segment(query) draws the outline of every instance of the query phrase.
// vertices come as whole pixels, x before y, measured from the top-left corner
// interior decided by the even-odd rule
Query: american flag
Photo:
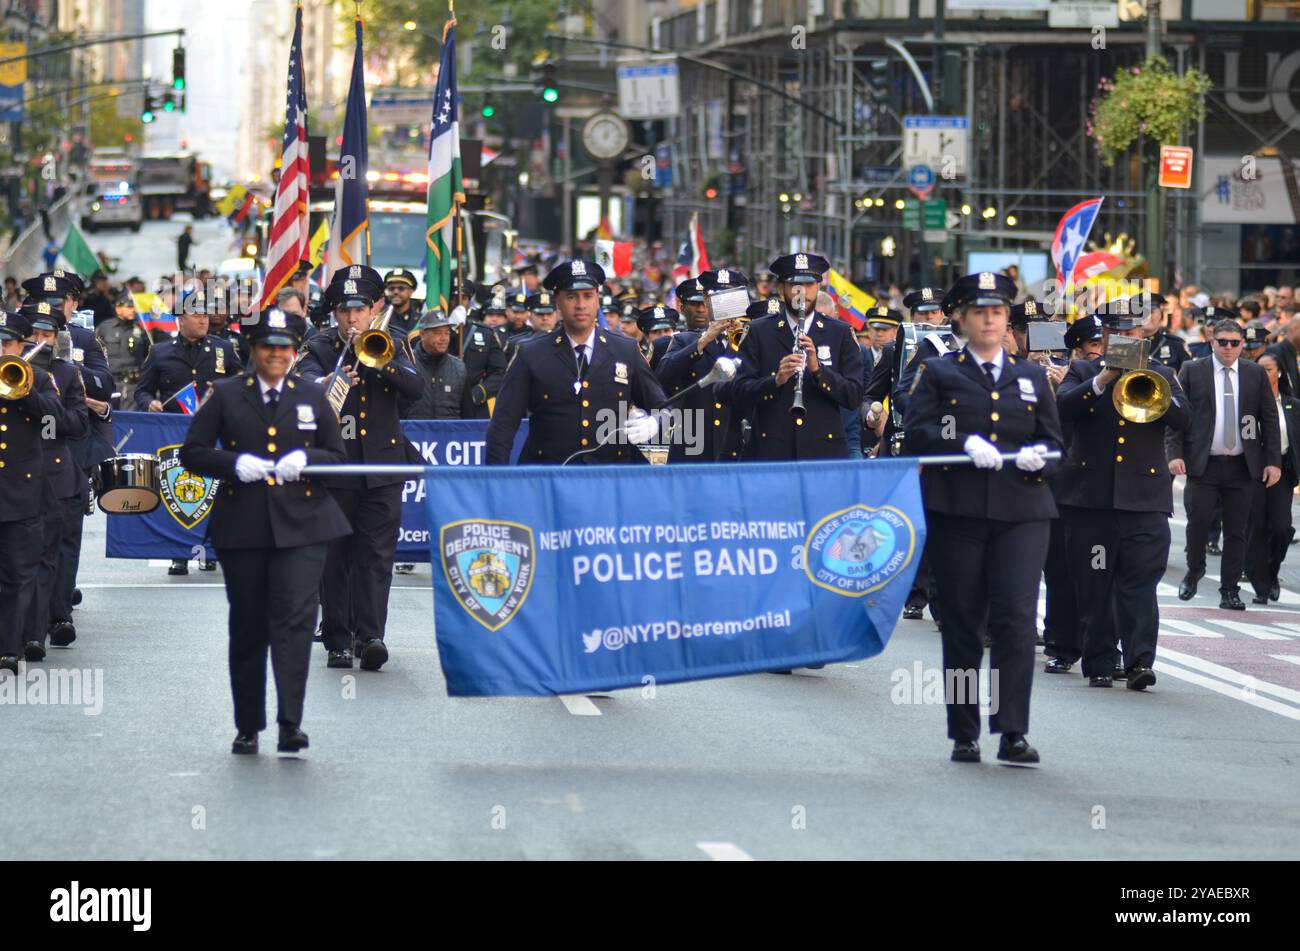
[[[266,308],[273,304],[276,295],[296,270],[300,261],[309,258],[309,171],[307,107],[302,68],[302,8],[300,4],[296,11],[296,20],[289,61],[285,128],[282,146],[281,175],[277,190],[271,227],[267,277],[260,307]]]

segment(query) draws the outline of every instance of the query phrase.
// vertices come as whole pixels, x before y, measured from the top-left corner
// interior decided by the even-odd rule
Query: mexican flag
[[[465,202],[459,149],[458,104],[455,58],[455,15],[447,21],[443,34],[443,46],[434,98],[428,171],[427,225],[426,234],[426,307],[439,307],[446,313],[450,311],[452,263],[455,252],[453,234],[457,206]]]

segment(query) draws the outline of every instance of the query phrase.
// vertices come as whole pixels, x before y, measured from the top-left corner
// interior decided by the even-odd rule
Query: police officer
[[[1180,335],[1170,333],[1166,327],[1166,297],[1155,292],[1147,292],[1144,296],[1150,309],[1147,326],[1151,331],[1149,342],[1150,360],[1167,367],[1177,374],[1183,363],[1193,358],[1184,339]]]
[[[671,341],[678,316],[677,311],[660,304],[637,311],[637,327],[641,334],[641,340],[638,345],[643,356],[651,368],[652,372],[656,372]],[[662,346],[655,346],[659,339],[668,339],[669,343]]]
[[[322,588],[323,636],[329,668],[351,668],[355,656],[363,670],[378,671],[389,657],[384,639],[396,543],[400,524],[403,475],[371,475],[363,477],[329,477],[324,480],[352,528],[352,535],[331,541]],[[310,381],[320,382],[331,376],[343,355],[341,368],[351,384],[338,417],[346,421],[344,444],[348,462],[364,464],[397,464],[421,461],[400,427],[401,413],[424,394],[424,381],[398,345],[394,358],[383,368],[370,368],[360,362],[346,344],[368,328],[381,309],[383,289],[378,273],[363,264],[337,269],[325,293],[338,324],[308,341],[301,354],[297,372]]]
[[[156,344],[152,347],[143,367],[134,395],[136,409],[143,412],[184,413],[183,409],[173,397],[190,383],[194,383],[199,400],[204,399],[214,380],[241,375],[243,367],[235,347],[231,340],[209,336],[209,304],[205,289],[199,288],[185,298],[177,315],[178,333],[175,340]]]
[[[488,326],[498,330],[503,342],[507,340],[508,326],[508,304],[509,290],[505,285],[499,284],[489,287],[481,288],[479,293],[482,306],[482,321]]]
[[[466,314],[466,321],[458,330],[452,345],[465,364],[466,382],[462,405],[462,419],[487,419],[491,414],[491,401],[495,399],[505,375],[509,363],[502,334],[485,323],[482,308],[473,306],[481,301],[481,289],[467,281],[461,292],[470,292],[472,303]]]
[[[541,290],[528,296],[526,302],[528,313],[528,320],[531,327],[533,337],[547,335],[553,330],[557,319],[552,293],[545,290]]]
[[[79,371],[71,361],[59,357],[55,339],[62,326],[62,312],[43,301],[26,304],[21,312],[31,328],[30,344],[44,346],[31,357],[31,364],[48,372],[63,410],[42,442],[44,472],[41,531],[33,543],[40,564],[27,625],[28,639],[23,649],[28,662],[44,660],[47,632],[53,646],[66,647],[76,639],[76,632],[71,620],[73,574],[60,570],[60,558],[66,556],[63,541],[70,533],[79,533],[85,510],[83,498],[85,477],[74,456],[71,440],[84,439],[89,431],[89,415]]]
[[[137,318],[134,299],[129,291],[122,291],[117,296],[114,304],[116,317],[97,326],[96,333],[103,345],[109,368],[123,403],[128,406],[133,406],[132,394],[151,346],[149,336]]]
[[[247,365],[251,355],[249,343],[243,334],[230,329],[231,318],[243,316],[238,286],[230,286],[217,291],[208,302],[207,311],[209,320],[207,333],[211,337],[229,342],[234,348],[242,367]]]
[[[24,653],[24,633],[28,628],[40,559],[40,551],[33,544],[33,539],[42,537],[42,503],[46,490],[44,485],[43,432],[46,419],[60,420],[64,409],[50,376],[37,366],[32,368],[33,384],[27,395],[13,399],[0,399],[0,527],[0,668],[18,674],[18,664]],[[30,323],[21,314],[0,310],[0,355],[22,356],[26,348],[24,342],[31,333]]]
[[[849,443],[851,459],[873,454],[880,441],[876,431],[878,425],[884,422],[883,406],[879,416],[871,412],[872,403],[883,402],[884,397],[874,397],[868,392],[878,367],[883,370],[885,379],[891,377],[894,341],[902,322],[902,315],[882,303],[870,308],[862,327],[855,332],[863,358],[864,370],[864,393],[862,405],[855,411],[844,410],[846,437]]]
[[[525,414],[530,418],[529,434],[519,460],[521,464],[562,464],[570,459],[602,463],[645,462],[645,458],[620,426],[617,436],[601,442],[596,433],[611,412],[618,421],[628,417],[632,406],[650,412],[665,403],[664,392],[632,340],[596,327],[600,287],[605,278],[603,270],[592,261],[572,260],[550,270],[543,285],[554,294],[562,325],[551,334],[521,344],[503,382],[487,435],[487,464],[508,465],[516,433]]]
[[[1039,762],[1038,752],[1026,741],[1033,673],[1038,585],[1049,542],[1049,521],[1057,511],[1045,479],[1046,453],[1060,449],[1061,436],[1053,394],[1042,366],[1006,353],[1003,346],[1017,285],[1008,276],[986,272],[961,277],[945,296],[944,311],[959,312],[967,343],[952,357],[928,357],[918,366],[903,424],[909,453],[967,454],[975,465],[925,465],[922,471],[922,489],[928,532],[927,544],[936,585],[943,593],[943,645],[949,737],[954,741],[953,761],[978,762],[980,725],[977,678],[982,662],[981,630],[986,624],[992,647],[991,668],[999,672],[999,706],[990,718],[990,732],[1002,733],[998,759],[1021,764]],[[1004,466],[1003,453],[1014,453],[1014,462]]]
[[[519,343],[534,336],[533,331],[528,322],[529,312],[527,306],[528,295],[521,291],[514,291],[507,294],[506,299],[506,319],[505,332],[507,357],[511,356]]]
[[[689,413],[692,427],[703,437],[698,440],[671,439],[668,463],[693,462],[739,461],[742,449],[742,412],[733,412],[732,404],[736,397],[735,380],[728,380],[705,387],[697,386],[674,403],[686,418]],[[720,357],[736,358],[737,354],[730,346],[728,334],[742,327],[740,320],[712,320],[701,330],[688,330],[673,336],[665,354],[653,370],[664,390],[669,396],[675,396],[702,380],[712,369]],[[748,280],[738,271],[726,268],[703,272],[698,279],[707,296],[748,286]]]
[[[753,407],[753,457],[760,460],[845,459],[847,452],[841,411],[847,407],[857,413],[864,391],[862,354],[848,324],[817,314],[813,309],[823,276],[829,268],[829,262],[818,254],[798,253],[777,258],[771,265],[784,306],[781,313],[753,320],[741,346],[734,398],[744,407]],[[802,382],[803,414],[792,412],[796,388]],[[803,300],[803,325],[797,326],[796,301]]]
[[[753,279],[752,290],[756,300],[765,300],[774,295],[775,277],[765,262],[756,266],[752,271]]]
[[[1114,406],[1115,385],[1124,371],[1102,367],[1102,360],[1075,360],[1057,395],[1060,415],[1073,429],[1066,461],[1057,474],[1057,495],[1065,525],[1080,622],[1083,673],[1093,687],[1111,687],[1114,679],[1127,679],[1128,689],[1141,690],[1155,682],[1154,665],[1159,619],[1157,588],[1168,564],[1173,496],[1165,452],[1165,431],[1184,429],[1189,419],[1188,403],[1174,372],[1162,363],[1151,362],[1148,367],[1167,381],[1172,396],[1168,410],[1156,420],[1145,422],[1126,419]],[[1142,338],[1146,311],[1137,297],[1105,304],[1095,313],[1104,326],[1104,342],[1111,335]],[[1079,645],[1057,644],[1046,670],[1068,672]],[[1118,641],[1123,640],[1122,666]]]
[[[212,396],[195,415],[180,454],[183,465],[191,471],[221,480],[220,499],[210,518],[210,536],[222,564],[229,605],[229,667],[237,735],[231,747],[234,754],[257,754],[259,732],[266,727],[266,664],[268,648],[276,686],[280,752],[299,752],[310,744],[301,726],[318,592],[330,542],[346,535],[351,528],[332,496],[316,479],[301,477],[304,466],[343,463],[345,454],[338,423],[320,385],[287,376],[306,325],[303,318],[272,308],[244,331],[250,335],[252,364],[244,376],[217,381]]]
[[[419,284],[414,274],[407,269],[396,269],[387,273],[384,278],[384,285],[387,302],[393,308],[388,328],[395,340],[407,341],[414,337],[417,331],[416,325],[421,319],[426,303],[422,300],[412,297]]]

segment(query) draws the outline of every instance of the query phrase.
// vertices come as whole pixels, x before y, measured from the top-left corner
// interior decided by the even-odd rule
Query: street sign
[[[1189,147],[1169,146],[1161,145],[1158,183],[1160,187],[1174,188],[1191,188],[1193,159],[1193,149]]]
[[[921,221],[921,204],[920,199],[910,198],[904,200],[904,206],[902,212],[902,225],[905,230],[919,230]]]
[[[883,166],[867,165],[858,170],[861,181],[867,184],[891,184],[899,177],[901,170],[893,166]]]
[[[946,242],[948,237],[948,231],[941,229],[937,230],[929,229],[925,229],[922,233],[922,239],[924,243],[931,244],[942,244]]]
[[[1110,28],[1119,28],[1118,4],[1104,0],[1056,0],[1048,9],[1048,27],[1053,28],[1073,28],[1090,29],[1095,26]]]
[[[907,177],[909,190],[918,198],[927,199],[934,190],[935,178],[933,170],[928,165],[919,165],[909,168]]]
[[[376,124],[388,126],[428,124],[432,119],[432,90],[387,90],[379,89],[373,94],[368,113],[368,120]]]
[[[924,165],[935,171],[939,178],[947,180],[964,178],[966,171],[966,158],[969,123],[966,116],[904,116],[903,165],[907,168]]]
[[[619,99],[619,112],[626,119],[660,119],[677,117],[681,114],[678,65],[674,63],[633,64],[621,65],[617,68]]]
[[[922,228],[928,230],[946,230],[947,204],[944,199],[933,199],[922,202]]]

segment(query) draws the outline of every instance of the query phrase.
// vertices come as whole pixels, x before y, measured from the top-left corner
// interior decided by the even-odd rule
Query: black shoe
[[[360,669],[368,671],[378,671],[388,659],[388,651],[383,641],[376,637],[365,642],[358,655]]]
[[[1205,571],[1202,569],[1198,571],[1188,571],[1179,587],[1178,596],[1180,600],[1186,601],[1190,600],[1196,595],[1198,582],[1204,577]]]
[[[997,759],[1018,764],[1037,764],[1040,760],[1039,755],[1035,748],[1029,745],[1023,734],[1003,734],[1001,739]]]
[[[1127,680],[1127,673],[1122,665],[1117,664],[1114,668],[1111,676],[1113,681],[1122,681]]]
[[[1128,689],[1136,691],[1142,691],[1147,687],[1156,684],[1156,674],[1149,668],[1137,666],[1129,671],[1126,685]]]
[[[294,753],[298,752],[309,747],[308,736],[295,725],[282,722],[279,727],[279,737],[277,749],[279,752]]]
[[[74,588],[71,599],[71,603],[73,607],[79,606],[82,602],[82,591],[78,588]]]
[[[397,574],[408,575],[414,572],[415,565],[411,563],[398,563],[394,565],[394,573]]]
[[[342,650],[328,651],[327,668],[351,669],[353,666],[353,655],[348,649]]]
[[[951,755],[951,760],[955,762],[980,762],[981,758],[980,749],[978,743],[974,741],[955,741]]]
[[[1219,609],[1234,610],[1245,610],[1245,606],[1236,592],[1232,593],[1222,594]]]
[[[204,560],[200,564],[200,571],[209,572],[215,571],[217,567],[217,562]]]
[[[902,619],[913,620],[918,620],[923,618],[923,607],[919,605],[906,605],[902,614]]]
[[[70,646],[76,639],[76,630],[71,621],[63,620],[57,620],[52,623],[48,633],[51,646],[60,647]]]
[[[0,670],[8,670],[17,675],[19,668],[19,657],[10,655],[4,655],[0,657]]]
[[[241,755],[258,754],[258,738],[256,733],[239,733],[233,742],[231,750],[232,754]]]
[[[1045,673],[1069,673],[1072,669],[1073,663],[1065,661],[1058,657],[1051,657],[1046,663],[1044,669]]]
[[[1274,581],[1270,588],[1268,598],[1275,602],[1280,601],[1280,584],[1276,581]]]
[[[1206,547],[1207,554],[1217,556],[1222,555],[1222,550],[1218,541],[1209,541]]]
[[[1269,602],[1269,598],[1267,594],[1257,594],[1252,597],[1252,603],[1258,605],[1267,605]]]
[[[1113,679],[1111,676],[1101,675],[1099,676],[1093,676],[1089,678],[1089,687],[1109,688],[1113,687]]]
[[[27,662],[38,662],[44,660],[46,654],[46,650],[40,642],[34,641],[28,641],[24,646],[24,657]]]
[[[323,642],[324,638],[323,626],[323,622],[321,622],[313,636],[313,642]]]
[[[789,669],[785,670],[778,670],[768,671],[768,673],[782,675],[792,675],[793,671]]]
[[[813,670],[819,670],[824,669],[825,665],[823,664],[818,664],[814,665],[807,665],[806,669]]]
[[[172,564],[168,567],[168,576],[183,576],[188,575],[188,563],[183,560],[173,560]]]

